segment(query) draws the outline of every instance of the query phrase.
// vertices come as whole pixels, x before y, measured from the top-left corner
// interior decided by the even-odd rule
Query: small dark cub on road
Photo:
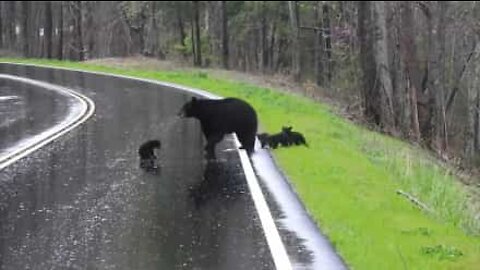
[[[159,140],[151,140],[146,142],[141,145],[138,151],[140,158],[140,167],[147,170],[153,170],[157,168],[156,160],[157,158],[154,152],[154,149],[159,149],[161,148],[161,144]]]

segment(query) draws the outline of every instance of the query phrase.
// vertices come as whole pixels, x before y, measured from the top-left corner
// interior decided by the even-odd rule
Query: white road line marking
[[[49,143],[86,121],[95,111],[95,105],[92,100],[81,94],[69,89],[55,85],[21,77],[3,74],[0,74],[0,79],[7,79],[37,86],[49,90],[55,91],[63,95],[71,96],[79,101],[82,107],[81,112],[79,113],[71,119],[67,119],[56,125],[36,135],[25,143],[21,145],[5,155],[0,156],[0,170],[1,170]]]
[[[279,233],[269,208],[251,164],[249,159],[245,150],[239,149],[240,158],[241,160],[247,182],[262,225],[264,230],[266,239],[270,249],[276,268],[277,269],[288,270],[292,269],[292,265],[290,261],[284,245],[282,241]],[[236,136],[234,136],[237,147],[241,145],[240,144]]]
[[[264,196],[262,192],[257,178],[254,172],[245,150],[238,149],[242,165],[253,200],[263,228],[276,269],[283,270],[289,270],[293,268],[284,245],[282,241],[274,220]],[[151,79],[136,78],[136,77],[99,72],[87,71],[79,69],[73,69],[61,67],[56,67],[44,65],[25,64],[21,63],[3,62],[0,61],[3,64],[20,65],[53,69],[82,72],[89,74],[93,74],[120,78],[133,80],[150,83],[166,87],[174,88],[186,92],[199,95],[213,99],[220,99],[221,97],[202,90],[183,86],[177,84],[158,81]],[[234,136],[237,149],[240,144],[236,136]]]
[[[14,100],[18,100],[21,98],[18,96],[0,96],[0,101],[5,101]]]

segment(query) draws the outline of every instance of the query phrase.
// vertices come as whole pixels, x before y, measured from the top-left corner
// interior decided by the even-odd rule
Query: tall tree
[[[59,3],[58,2],[59,12],[58,34],[59,38],[58,44],[58,48],[57,59],[62,60],[63,60],[64,37],[64,10],[63,12],[64,6],[63,1]]]
[[[86,55],[85,57],[88,59],[94,57],[94,50],[95,42],[97,31],[97,25],[95,22],[94,16],[95,8],[95,2],[91,1],[87,1],[85,4],[86,8],[85,7],[86,12],[85,17],[86,17],[85,28],[85,44],[86,48],[84,48]]]
[[[4,41],[3,43],[4,37],[4,31],[3,18],[4,18],[3,14],[4,6],[4,1],[0,2],[0,47],[1,49],[4,45]]]
[[[30,5],[30,1],[22,1],[22,27],[23,41],[22,39],[23,45],[23,54],[26,58],[30,56],[30,45],[29,47],[30,41],[30,29],[29,25]]]
[[[421,89],[421,83],[420,70],[417,56],[415,40],[415,32],[413,12],[412,7],[412,3],[408,1],[403,1],[400,3],[401,23],[401,27],[402,31],[400,37],[401,56],[404,63],[405,70],[404,74],[407,82],[407,89],[410,102],[411,129],[414,141],[419,142],[421,138],[419,118],[418,101],[418,96]]]
[[[201,66],[202,64],[201,44],[200,33],[200,20],[199,22],[200,12],[199,1],[193,1],[193,5],[192,6],[193,10],[192,27],[192,43],[194,55],[194,66]]]
[[[16,2],[14,1],[5,1],[6,5],[7,5],[6,9],[7,26],[7,34],[9,41],[9,48],[12,49],[16,48],[17,37],[16,32],[17,22],[16,11],[17,13]]]
[[[129,41],[130,39],[129,48],[132,53],[141,53],[143,54],[146,50],[145,45],[146,45],[145,41],[147,32],[146,27],[149,20],[149,14],[147,12],[148,9],[153,10],[152,2],[138,1],[122,1],[121,4],[121,10],[123,17],[124,21],[128,27]]]
[[[83,33],[82,26],[83,28],[83,19],[82,15],[83,11],[82,8],[82,1],[75,1],[73,2],[74,18],[75,25],[74,28],[75,29],[74,36],[74,45],[75,43],[74,50],[75,50],[77,55],[76,60],[82,61],[85,60],[84,54]]]
[[[378,109],[380,102],[379,97],[375,91],[377,74],[376,66],[374,57],[372,29],[373,29],[371,1],[358,1],[358,36],[360,51],[359,58],[361,70],[361,93],[365,119],[378,125],[380,124],[380,113]]]
[[[467,109],[468,107],[467,116],[467,120],[465,126],[464,153],[465,160],[469,166],[472,166],[480,143],[478,140],[480,123],[479,122],[479,111],[478,102],[480,99],[480,92],[478,86],[480,83],[480,43],[477,42],[473,54],[473,59],[472,63],[466,71],[466,82]]]
[[[51,59],[52,58],[53,44],[52,36],[53,32],[53,23],[52,6],[52,2],[50,1],[46,1],[45,4],[45,22],[46,20],[45,27],[45,38],[47,50],[47,58]]]
[[[175,10],[176,10],[176,25],[178,30],[176,31],[178,34],[179,40],[179,44],[183,46],[181,47],[185,47],[186,46],[185,41],[186,36],[185,29],[183,14],[182,9],[183,11],[183,6],[182,8],[181,3],[175,2],[178,5]]]
[[[322,13],[323,21],[322,26],[322,31],[324,46],[324,52],[326,52],[322,55],[325,57],[323,67],[324,65],[324,70],[326,74],[326,78],[329,83],[332,79],[332,52],[331,35],[330,14],[330,10],[328,2],[324,1],[322,5]]]
[[[292,45],[291,49],[292,61],[292,71],[293,77],[296,82],[299,82],[301,78],[301,69],[300,64],[301,66],[300,43],[300,32],[298,14],[298,8],[297,1],[288,1],[289,13],[290,21],[291,33],[290,37]]]
[[[393,105],[393,89],[388,62],[387,37],[385,11],[385,3],[380,1],[372,3],[373,11],[373,20],[376,33],[373,43],[374,55],[376,67],[377,79],[378,77],[377,85],[378,89],[377,92],[380,97],[380,108],[381,112],[380,117],[380,121],[383,128],[387,131],[391,132],[395,127]]]
[[[435,3],[431,3],[429,13],[427,16],[428,26],[429,33],[428,34],[429,53],[428,60],[428,84],[430,96],[432,137],[431,143],[433,148],[438,150],[442,153],[446,151],[448,146],[447,137],[447,130],[445,98],[445,65],[445,39],[446,13],[448,5],[447,1],[440,1]]]
[[[315,35],[314,50],[314,68],[316,83],[317,85],[322,86],[324,83],[324,70],[323,66],[324,48],[323,30],[322,23],[322,13],[321,15],[322,5],[320,1],[315,5],[315,22],[317,26],[314,31]]]
[[[222,62],[223,66],[225,69],[229,69],[229,43],[228,26],[227,7],[226,9],[227,2],[225,1],[221,1],[222,31]]]

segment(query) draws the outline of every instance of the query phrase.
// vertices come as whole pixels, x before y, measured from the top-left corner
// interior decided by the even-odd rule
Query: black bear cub
[[[257,135],[261,143],[263,149],[267,144],[271,148],[276,149],[280,145],[284,147],[295,145],[299,145],[304,144],[302,145],[308,146],[308,145],[303,135],[299,132],[292,131],[292,126],[287,127],[283,126],[281,132],[271,135],[267,133],[262,133]]]
[[[289,138],[287,134],[283,132],[278,133],[274,134],[271,135],[267,133],[262,133],[257,135],[260,141],[262,148],[263,148],[267,145],[272,148],[275,149],[280,145],[285,147],[290,145],[291,144],[289,140]]]
[[[303,135],[299,132],[292,131],[292,127],[291,126],[287,127],[282,127],[282,133],[287,135],[290,144],[300,145],[302,144],[308,147],[308,144],[305,139]]]
[[[157,158],[154,152],[154,149],[160,149],[161,145],[160,141],[158,140],[151,140],[146,142],[141,145],[138,151],[140,158],[140,167],[144,169],[154,169],[157,167],[155,163],[155,162]]]
[[[267,145],[269,145],[269,141],[270,135],[267,133],[261,133],[257,135],[259,140],[261,144],[262,149],[263,148]]]
[[[215,146],[223,139],[224,135],[235,132],[243,148],[250,156],[254,151],[254,146],[257,129],[257,115],[253,107],[246,102],[236,98],[227,98],[218,100],[200,99],[194,97],[183,106],[179,114],[182,117],[193,117],[200,121],[202,131],[206,138],[207,142],[205,149],[207,154],[207,158],[211,159],[215,159]]]

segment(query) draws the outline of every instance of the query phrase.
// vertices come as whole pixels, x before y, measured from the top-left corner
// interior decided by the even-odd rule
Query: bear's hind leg
[[[252,134],[254,135],[248,134],[237,134],[239,140],[242,145],[241,149],[245,149],[246,150],[248,155],[250,156],[254,151],[255,141],[255,133]]]

